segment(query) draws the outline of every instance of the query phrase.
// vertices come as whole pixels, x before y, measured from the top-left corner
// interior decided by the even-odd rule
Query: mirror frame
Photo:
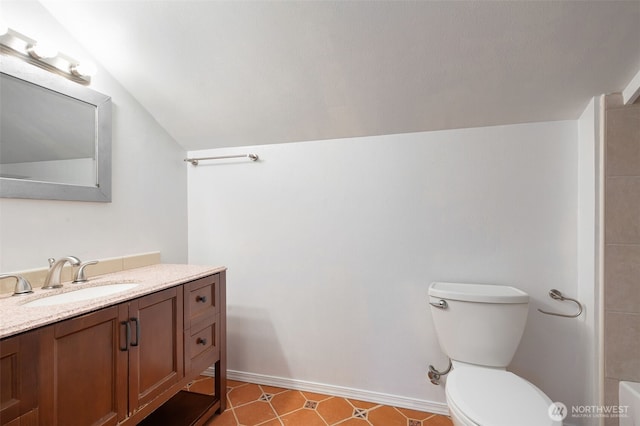
[[[111,153],[112,125],[111,98],[105,95],[30,64],[18,58],[4,54],[0,54],[0,72],[24,81],[84,102],[95,106],[96,127],[95,138],[95,150],[97,158],[96,186],[85,186],[60,183],[33,181],[0,177],[0,198],[17,198],[59,200],[99,202],[111,202]]]

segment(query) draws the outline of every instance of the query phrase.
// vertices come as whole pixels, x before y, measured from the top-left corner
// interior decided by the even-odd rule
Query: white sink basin
[[[133,289],[139,284],[137,283],[115,283],[111,284],[107,284],[85,288],[60,294],[37,299],[24,304],[23,306],[32,307],[50,306],[86,300],[105,296]]]

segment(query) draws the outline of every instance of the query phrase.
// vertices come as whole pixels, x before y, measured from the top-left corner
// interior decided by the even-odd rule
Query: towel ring
[[[552,299],[557,300],[563,301],[567,300],[573,302],[577,304],[579,309],[578,313],[574,314],[566,314],[550,312],[539,309],[537,310],[544,314],[562,317],[573,318],[580,316],[583,310],[583,306],[578,300],[571,298],[563,296],[561,292],[557,289],[553,289],[549,291],[549,295]]]

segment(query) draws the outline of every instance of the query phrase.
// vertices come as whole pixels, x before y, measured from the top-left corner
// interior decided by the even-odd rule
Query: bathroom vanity
[[[0,425],[28,425],[66,426],[103,425],[203,425],[214,413],[224,411],[226,404],[226,325],[225,268],[198,267],[190,265],[156,265],[102,276],[84,286],[129,282],[138,284],[133,290],[114,294],[106,297],[41,307],[26,307],[25,303],[54,294],[40,289],[32,295],[0,298],[2,317],[0,324]],[[214,396],[185,392],[185,386],[210,366],[215,366]],[[72,292],[78,288],[66,283],[61,292]]]

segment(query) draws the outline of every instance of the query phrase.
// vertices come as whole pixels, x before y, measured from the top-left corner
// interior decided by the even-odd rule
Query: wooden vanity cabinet
[[[170,424],[202,425],[216,412],[224,412],[226,399],[225,271],[212,275],[18,335],[0,340],[0,426],[101,426],[166,425],[167,419],[172,419]],[[215,396],[188,393],[182,390],[188,382],[196,378],[211,365],[215,366]]]
[[[36,391],[38,384],[38,349],[39,341],[37,332],[30,332],[5,339],[0,342],[0,426],[35,426],[39,425],[37,395]]]

